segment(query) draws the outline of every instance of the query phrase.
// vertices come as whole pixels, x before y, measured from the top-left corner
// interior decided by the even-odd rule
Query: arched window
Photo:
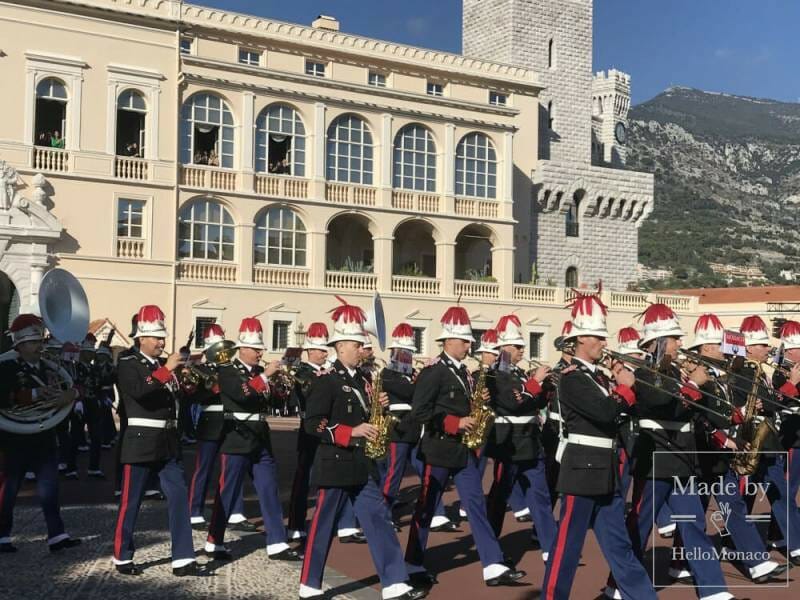
[[[335,120],[330,126],[327,135],[327,180],[370,185],[373,181],[373,146],[372,137],[368,127],[362,119],[353,115],[343,115]]]
[[[565,276],[565,287],[570,288],[578,288],[578,271],[576,267],[572,266],[567,268]]]
[[[117,155],[143,157],[145,141],[145,124],[147,109],[144,98],[138,90],[129,89],[122,92],[118,98],[117,107],[116,150]]]
[[[420,125],[411,124],[402,128],[395,137],[394,150],[394,165],[393,186],[396,188],[432,192],[436,191],[436,150],[431,132],[426,128]]]
[[[68,98],[66,86],[60,80],[53,78],[46,78],[39,82],[36,88],[36,100],[34,142],[36,146],[45,146],[59,148],[65,148],[66,113]]]
[[[565,215],[566,237],[579,237],[579,206],[580,200],[579,198],[575,198]]]
[[[255,159],[256,171],[292,175],[301,177],[305,175],[305,129],[298,113],[292,107],[282,104],[274,104],[264,109],[259,115],[256,121],[256,136]]]
[[[254,243],[254,258],[256,264],[262,264],[301,267],[306,266],[306,229],[304,224],[297,214],[288,208],[272,207],[262,212],[256,223]]]
[[[228,261],[234,260],[234,243],[235,235],[233,219],[227,209],[214,200],[206,199],[199,199],[187,205],[181,210],[179,220],[179,245],[178,250],[179,258]]]
[[[181,159],[184,164],[206,165],[233,168],[234,152],[234,125],[233,116],[227,104],[220,97],[206,93],[198,93],[185,102],[182,108],[181,147]]]
[[[550,100],[547,105],[548,128],[551,132],[554,128],[554,122],[555,118],[554,109],[554,104],[552,100]]]
[[[555,64],[555,52],[554,39],[550,38],[548,45],[548,68],[550,69],[554,68]]]
[[[496,177],[497,165],[495,149],[488,137],[480,133],[472,133],[463,137],[456,148],[456,195],[486,198],[496,198]]]

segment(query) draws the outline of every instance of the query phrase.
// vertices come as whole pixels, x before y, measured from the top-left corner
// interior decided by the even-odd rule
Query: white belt
[[[389,408],[390,411],[401,411],[412,410],[412,406],[410,404],[404,403],[398,403],[394,404],[390,404],[388,408]]]
[[[550,419],[556,421],[562,422],[563,420],[560,414],[560,413],[550,411],[549,413],[548,411],[548,419]]]
[[[682,432],[692,432],[692,422],[678,422],[663,420],[640,419],[639,424],[640,428],[654,430],[666,430]]]
[[[229,415],[234,419],[240,421],[265,421],[268,415],[263,413],[253,413],[234,412],[230,413],[226,413],[226,416]]]
[[[499,416],[495,418],[495,423],[506,424],[525,424],[533,422],[535,420],[535,416]]]
[[[609,449],[613,449],[614,440],[610,438],[595,436],[572,433],[571,432],[566,440],[569,444],[574,444],[578,445]]]
[[[223,405],[219,404],[217,405],[210,405],[203,407],[202,412],[222,412],[225,410],[224,409]]]
[[[170,425],[175,426],[175,420],[168,420],[144,418],[131,417],[127,419],[127,425],[130,426],[151,428],[164,429],[169,427]]]

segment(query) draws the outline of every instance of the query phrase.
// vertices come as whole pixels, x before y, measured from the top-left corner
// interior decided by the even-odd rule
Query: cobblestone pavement
[[[229,532],[225,540],[237,559],[231,562],[215,563],[200,554],[198,564],[206,565],[207,576],[175,578],[171,572],[168,528],[165,502],[156,501],[143,503],[136,529],[136,561],[145,571],[136,577],[118,575],[111,564],[112,540],[108,532],[113,531],[117,507],[111,504],[67,506],[61,509],[69,534],[84,539],[81,546],[51,555],[46,547],[44,521],[37,506],[20,506],[15,512],[14,542],[19,552],[0,555],[0,598],[79,600],[106,599],[123,600],[157,600],[193,598],[244,600],[255,599],[263,600],[297,598],[300,564],[272,561],[266,557],[263,533],[245,534]],[[325,579],[338,599],[376,599],[380,594],[329,569]],[[201,549],[205,540],[205,532],[194,531],[195,549]]]

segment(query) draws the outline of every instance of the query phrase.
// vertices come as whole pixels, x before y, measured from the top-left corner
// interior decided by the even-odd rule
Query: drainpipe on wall
[[[176,128],[175,165],[175,182],[173,216],[174,220],[172,246],[173,251],[171,293],[171,339],[172,352],[178,351],[176,327],[177,323],[177,253],[178,211],[180,199],[180,142],[181,112],[181,87],[182,83],[181,52],[182,8],[183,0],[178,1],[178,13],[176,23],[175,40],[176,70],[175,75],[176,89],[176,119],[175,124]]]

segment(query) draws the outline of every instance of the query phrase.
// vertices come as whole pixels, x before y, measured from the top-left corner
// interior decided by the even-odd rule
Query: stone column
[[[242,223],[239,227],[238,260],[239,270],[237,279],[239,283],[249,284],[253,282],[254,230],[254,223]]]
[[[455,125],[451,123],[445,123],[445,130],[443,166],[443,186],[442,191],[444,198],[443,212],[450,214],[454,213],[455,209],[455,203],[454,199],[455,193]]]
[[[454,294],[455,264],[455,249],[456,245],[455,241],[447,241],[445,242],[436,242],[436,267],[437,277],[440,281],[440,295],[451,298]]]
[[[254,185],[254,107],[255,95],[251,92],[245,90],[242,94],[241,140],[240,163],[241,179],[239,188],[243,191],[254,191]]]
[[[309,231],[307,236],[309,244],[308,254],[310,261],[309,265],[310,270],[309,287],[315,289],[325,289],[326,255],[326,247],[327,231]]]
[[[21,297],[20,312],[31,312],[41,316],[39,304],[39,291],[42,278],[45,270],[48,266],[46,262],[32,262],[30,270],[30,280],[29,305],[25,307]]]
[[[374,267],[377,278],[377,289],[382,293],[387,293],[391,291],[391,282],[393,262],[393,236],[373,237],[374,251]]]
[[[325,200],[325,180],[326,176],[325,167],[326,141],[326,104],[317,101],[314,106],[314,114],[313,133],[310,137],[309,147],[306,155],[311,157],[311,162],[309,172],[311,179],[311,188],[310,199]]]
[[[504,218],[513,218],[513,199],[514,191],[513,187],[514,175],[513,140],[513,132],[505,132],[503,138],[503,156],[501,166],[501,170],[499,174],[501,183],[499,199],[501,203],[499,215]]]
[[[492,247],[492,274],[499,283],[499,299],[509,301],[513,299],[514,267],[514,247]]]
[[[378,199],[377,205],[380,207],[386,207],[391,206],[393,149],[392,128],[392,115],[387,113],[383,113],[381,123],[381,143],[378,149],[380,168],[378,181],[376,182],[379,187],[377,195]]]

